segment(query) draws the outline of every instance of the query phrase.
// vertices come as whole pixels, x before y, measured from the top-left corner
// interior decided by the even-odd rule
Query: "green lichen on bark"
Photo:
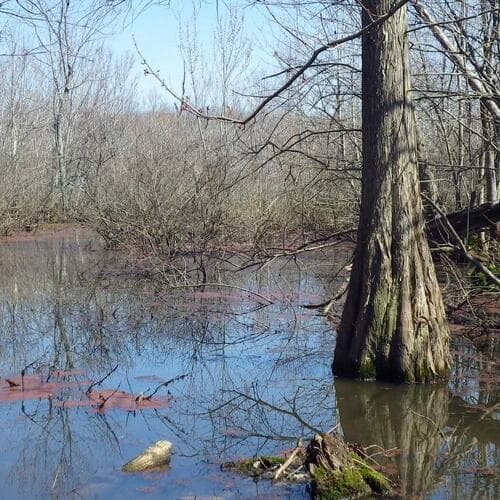
[[[369,358],[367,356],[362,362],[359,369],[359,378],[365,380],[374,379],[376,376],[376,370],[374,362]]]
[[[414,374],[414,378],[412,379],[404,380],[407,382],[436,382],[438,383],[449,378],[449,373],[447,368],[445,367],[440,370],[433,366],[430,366],[429,363],[424,360],[421,364],[416,364]]]

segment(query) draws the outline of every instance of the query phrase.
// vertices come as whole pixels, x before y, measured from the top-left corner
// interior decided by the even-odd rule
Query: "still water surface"
[[[387,465],[398,470],[403,498],[500,498],[499,463],[498,346],[491,344],[482,353],[466,342],[454,342],[454,377],[449,386],[400,386],[332,380],[330,368],[335,339],[331,326],[313,311],[299,307],[303,303],[319,303],[330,295],[335,274],[345,265],[348,251],[335,250],[291,262],[274,262],[257,271],[226,272],[227,264],[212,263],[210,276],[232,287],[195,289],[181,287],[166,291],[150,281],[124,275],[124,260],[117,253],[105,252],[93,237],[76,229],[50,237],[0,242],[0,400],[0,470],[1,498],[309,498],[305,485],[273,486],[219,470],[222,462],[240,457],[279,453],[294,447],[297,439],[338,426],[349,441],[379,446],[394,456]],[[161,382],[185,375],[182,379],[158,390],[161,408],[130,410],[82,405],[89,386],[116,368],[97,388],[149,395]],[[175,444],[170,469],[146,474],[124,474],[120,466],[155,441],[165,438]],[[18,380],[23,369],[27,381],[47,382],[49,372],[67,370],[48,381],[56,386],[51,396],[13,397],[6,380]]]

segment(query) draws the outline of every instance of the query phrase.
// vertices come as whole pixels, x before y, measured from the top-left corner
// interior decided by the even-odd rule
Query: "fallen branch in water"
[[[91,384],[87,389],[85,393],[88,395],[91,392],[94,387],[99,385],[103,382],[113,373],[117,370],[118,366],[118,363],[114,368],[109,371],[103,378],[98,381]]]
[[[122,471],[127,472],[140,472],[166,465],[170,460],[172,447],[172,443],[168,441],[164,440],[155,443],[149,447],[142,453],[122,466]]]
[[[221,469],[241,473],[251,477],[262,479],[270,479],[274,481],[276,474],[288,461],[280,456],[271,456],[262,456],[234,461],[226,462],[221,465]],[[303,482],[308,480],[309,476],[304,466],[305,456],[305,449],[301,447],[290,461],[286,467],[293,465],[296,470],[292,473],[287,475],[287,481],[298,482]]]
[[[301,450],[304,450],[303,446],[302,441],[303,440],[299,439],[296,447],[290,455],[280,467],[278,468],[273,477],[274,482],[278,481],[281,476],[292,463]]]
[[[448,230],[450,235],[455,242],[455,244],[447,244],[441,247],[438,246],[437,250],[440,251],[457,252],[468,261],[492,283],[500,287],[500,279],[485,266],[475,257],[469,253],[462,240],[450,221],[449,220],[446,215],[436,203],[430,198],[424,194],[422,195],[433,207],[440,216],[441,218],[439,219]]]
[[[5,380],[8,384],[10,388],[17,387],[21,386],[20,385],[20,384],[13,381],[7,378]]]
[[[344,283],[339,292],[331,299],[328,302],[324,307],[323,310],[323,315],[326,316],[329,314],[331,308],[335,303],[337,301],[347,292],[349,285],[349,277]]]
[[[323,314],[323,315],[327,316],[331,308],[337,300],[338,301],[347,292],[349,283],[349,275],[340,288],[340,289],[333,297],[322,303],[318,304],[302,304],[299,306],[308,309],[321,309]],[[352,267],[352,263],[347,265],[342,268],[333,276],[332,280],[335,280],[340,274],[344,270],[351,272]]]
[[[165,387],[175,382],[183,379],[187,377],[188,375],[189,374],[184,374],[175,377],[169,380],[158,385],[153,392],[149,395],[141,398],[141,395],[136,398],[136,402],[142,399],[147,400],[151,400],[152,397],[157,393],[160,388]]]
[[[445,215],[441,210],[437,210],[440,217],[427,223],[426,229],[429,240],[437,244],[446,243],[447,230],[443,235],[442,226],[451,227],[455,233],[461,237],[480,232],[491,228],[495,228],[500,219],[500,203],[492,204],[486,203],[473,208],[469,208]],[[435,202],[429,200],[425,194],[421,195],[435,208]]]
[[[117,393],[119,389],[120,385],[120,383],[117,388],[106,398],[104,398],[100,393],[99,395],[102,400],[100,403],[97,408],[100,410],[104,408],[105,403]]]

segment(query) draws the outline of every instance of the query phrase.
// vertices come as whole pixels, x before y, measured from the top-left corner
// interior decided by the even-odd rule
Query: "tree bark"
[[[366,33],[362,40],[362,85],[363,93],[362,116],[363,153],[362,198],[358,235],[348,293],[337,338],[333,368],[333,374],[354,378],[372,378],[402,382],[423,382],[447,377],[449,367],[448,340],[449,333],[443,304],[424,228],[423,212],[418,179],[416,129],[413,108],[409,94],[410,82],[408,59],[406,8],[404,6],[383,23]],[[394,0],[364,0],[362,19],[363,27],[385,13],[395,4]]]

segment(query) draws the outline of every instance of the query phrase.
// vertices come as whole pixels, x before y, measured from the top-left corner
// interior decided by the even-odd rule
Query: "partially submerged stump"
[[[384,495],[391,494],[391,483],[384,475],[371,467],[364,461],[365,455],[364,450],[355,445],[350,445],[335,435],[322,433],[315,435],[305,450],[300,443],[291,453],[287,459],[281,457],[265,456],[224,463],[220,468],[237,472],[261,479],[271,479],[275,481],[301,482],[310,480],[312,499],[331,500],[345,498],[358,498],[373,495]]]
[[[357,454],[352,451],[344,441],[332,434],[316,434],[309,444],[306,451],[306,462],[311,478],[311,491],[314,498],[319,499],[334,499],[363,497],[373,493],[380,494],[388,494],[391,488],[388,480],[381,474],[366,464]]]
[[[163,440],[155,443],[149,447],[142,453],[122,466],[122,471],[129,472],[140,472],[166,465],[170,461],[172,446],[171,442]]]

